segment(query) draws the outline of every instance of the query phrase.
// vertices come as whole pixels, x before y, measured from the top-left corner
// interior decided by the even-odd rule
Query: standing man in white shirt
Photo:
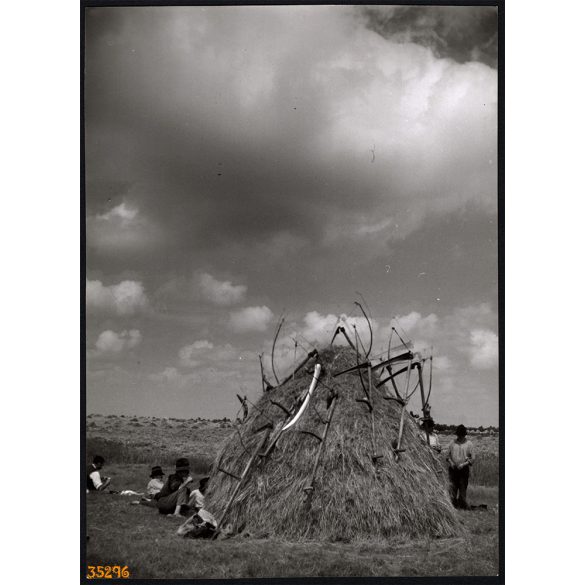
[[[467,431],[465,425],[459,425],[456,430],[456,439],[451,442],[447,451],[447,461],[449,465],[450,493],[452,502],[455,507],[465,509],[469,509],[466,497],[470,471],[470,467],[474,464],[475,458],[472,442],[466,439]]]

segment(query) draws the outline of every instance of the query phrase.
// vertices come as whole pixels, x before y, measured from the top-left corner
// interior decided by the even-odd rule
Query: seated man
[[[93,462],[89,467],[86,474],[87,484],[87,492],[94,491],[102,491],[110,485],[110,478],[108,477],[101,478],[100,471],[103,467],[105,461],[102,456],[96,455],[93,460]]]
[[[189,513],[190,486],[193,481],[189,474],[189,461],[185,458],[179,458],[176,462],[176,466],[175,473],[170,475],[162,488],[158,493],[154,495],[154,500],[156,500],[159,513],[163,514],[179,516]]]
[[[198,508],[205,508],[205,494],[210,477],[207,476],[200,479],[199,483],[199,487],[192,492],[190,497],[189,504],[191,507]]]

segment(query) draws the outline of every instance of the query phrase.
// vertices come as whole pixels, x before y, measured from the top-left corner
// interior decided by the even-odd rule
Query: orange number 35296
[[[129,578],[130,574],[128,567],[115,565],[111,566],[99,566],[88,565],[87,579],[101,579],[124,578]]]

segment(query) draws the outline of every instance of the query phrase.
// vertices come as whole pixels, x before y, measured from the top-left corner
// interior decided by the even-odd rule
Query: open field
[[[478,451],[478,459],[473,471],[469,495],[470,504],[487,504],[487,509],[457,512],[465,530],[458,538],[408,540],[399,538],[382,540],[292,543],[274,539],[239,536],[225,541],[183,540],[174,535],[180,520],[160,515],[153,509],[129,504],[135,498],[103,493],[92,493],[87,496],[88,563],[94,565],[127,565],[133,578],[221,578],[256,577],[444,575],[496,575],[498,570],[498,491],[497,486],[498,452],[497,436],[470,436]],[[151,466],[160,463],[168,474],[177,456],[189,456],[195,477],[204,473],[223,442],[231,434],[231,425],[225,421],[206,421],[133,417],[109,417],[90,415],[88,419],[88,457],[100,452],[106,459],[105,475],[111,476],[113,489],[144,490]],[[441,435],[441,444],[446,445],[451,437]]]

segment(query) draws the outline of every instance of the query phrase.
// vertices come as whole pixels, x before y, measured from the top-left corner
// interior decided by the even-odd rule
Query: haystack
[[[447,492],[446,472],[436,454],[421,440],[417,424],[410,414],[406,414],[401,444],[403,450],[397,456],[395,450],[402,409],[399,403],[384,398],[385,387],[375,388],[378,378],[372,379],[371,398],[374,426],[368,404],[358,401],[364,399],[364,389],[356,372],[331,376],[356,364],[356,353],[346,348],[321,351],[315,361],[322,365],[320,380],[305,411],[294,426],[281,433],[276,448],[262,457],[284,421],[290,419],[311,383],[315,360],[286,383],[265,393],[228,440],[215,461],[208,489],[207,507],[218,519],[224,512],[228,501],[253,454],[258,453],[225,516],[223,525],[230,523],[235,531],[245,530],[257,535],[268,535],[293,540],[337,540],[370,539],[399,535],[410,536],[453,536],[458,530],[458,522]],[[321,441],[327,420],[333,414],[325,440]],[[320,460],[315,464],[322,443]]]

